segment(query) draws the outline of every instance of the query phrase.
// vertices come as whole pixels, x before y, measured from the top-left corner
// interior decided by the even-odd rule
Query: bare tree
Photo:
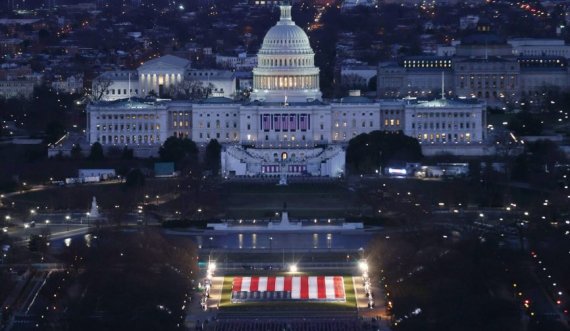
[[[360,76],[355,74],[346,74],[341,76],[341,78],[342,86],[345,87],[355,89],[360,89],[366,91],[368,88],[366,80]]]
[[[211,93],[214,87],[212,83],[205,85],[203,81],[199,80],[189,79],[185,79],[185,80],[175,85],[171,85],[168,89],[167,94],[171,97],[175,99],[200,99],[207,98]]]
[[[110,86],[113,84],[113,81],[104,74],[102,74],[93,80],[92,84],[92,88],[91,99],[95,101],[101,100],[101,99]]]

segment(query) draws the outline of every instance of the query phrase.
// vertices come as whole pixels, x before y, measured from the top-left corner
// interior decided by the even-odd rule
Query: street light
[[[296,273],[298,272],[298,268],[296,264],[291,264],[289,267],[289,271],[292,273]]]
[[[366,261],[367,260],[360,260],[358,266],[359,264],[359,269],[364,273],[368,272],[369,267]]]

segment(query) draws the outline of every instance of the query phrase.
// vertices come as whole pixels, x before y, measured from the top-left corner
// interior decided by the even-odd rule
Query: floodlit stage
[[[329,311],[335,311],[341,314],[353,314],[357,306],[356,290],[355,289],[358,279],[346,274],[340,276],[336,273],[299,273],[295,274],[278,272],[270,275],[249,276],[248,274],[222,276],[219,305],[220,311],[225,314],[232,312],[246,311],[255,316],[272,316],[279,312],[279,314],[291,315],[304,314],[308,312],[318,312],[319,317]]]
[[[277,301],[307,301],[330,302],[346,302],[346,297],[344,283],[344,277],[340,276],[281,276],[275,277],[255,276],[249,277],[235,276],[232,282],[231,303],[252,302]]]

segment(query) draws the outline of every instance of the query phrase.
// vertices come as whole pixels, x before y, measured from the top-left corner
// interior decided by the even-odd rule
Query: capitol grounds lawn
[[[286,272],[272,272],[270,275],[266,270],[262,275],[279,276],[297,276],[304,275],[313,276],[340,275],[344,277],[344,282],[346,302],[334,302],[284,301],[273,301],[247,302],[236,304],[231,302],[231,293],[233,278],[235,276],[224,276],[220,304],[220,308],[224,311],[232,311],[244,309],[247,310],[253,308],[271,309],[278,308],[297,309],[350,311],[356,309],[356,298],[352,276],[347,274],[335,273],[328,270],[327,271],[301,272],[293,274]],[[253,275],[257,274],[253,269],[248,275]]]
[[[86,210],[94,195],[97,199],[98,204],[106,208],[125,198],[129,198],[142,201],[144,194],[151,196],[160,195],[163,199],[167,199],[177,191],[176,187],[177,183],[176,179],[158,179],[148,178],[145,183],[144,187],[136,192],[138,197],[132,191],[125,191],[124,184],[112,181],[89,184],[75,185],[63,187],[56,186],[52,186],[42,190],[26,192],[4,199],[9,203],[14,202],[17,209],[26,211],[34,207],[40,207],[40,209],[55,210]],[[151,204],[155,199],[150,199]]]
[[[232,182],[222,184],[221,195],[221,206],[225,207],[226,218],[268,218],[275,217],[274,213],[282,210],[285,202],[291,219],[308,218],[341,218],[351,214],[361,214],[366,208],[358,203],[356,194],[350,191],[339,182],[319,182],[295,183],[285,186],[277,186],[274,182],[268,183],[254,183]]]

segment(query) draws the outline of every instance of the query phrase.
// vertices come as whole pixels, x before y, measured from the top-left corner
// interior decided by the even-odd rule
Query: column
[[[141,74],[139,79],[140,83],[139,90],[140,88],[139,94],[140,92],[141,96],[143,95],[143,91],[146,91],[145,80],[145,75],[143,74]]]
[[[145,93],[143,94],[147,95],[149,91],[149,80],[150,78],[148,74],[144,74],[144,83],[143,87],[145,91]]]

